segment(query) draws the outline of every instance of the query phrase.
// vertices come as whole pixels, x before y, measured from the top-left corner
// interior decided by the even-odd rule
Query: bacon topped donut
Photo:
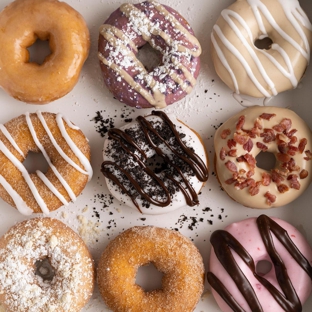
[[[138,108],[146,108],[150,107],[163,108],[181,99],[191,92],[196,82],[200,66],[199,56],[201,52],[200,45],[187,21],[178,13],[168,6],[159,4],[155,1],[146,1],[138,4],[124,4],[115,11],[111,15],[100,29],[99,44],[99,51],[98,55],[104,80],[108,88],[119,101]],[[160,64],[149,72],[137,58],[138,49],[148,42],[154,50],[160,51],[161,57]]]
[[[257,208],[265,208],[276,207],[288,204],[302,194],[311,182],[312,158],[312,142],[311,131],[305,123],[299,116],[289,109],[273,107],[258,107],[254,106],[243,110],[226,121],[216,132],[214,140],[216,155],[215,160],[217,176],[223,188],[232,199],[248,207]],[[261,152],[272,153],[276,160],[275,166],[270,170],[257,167],[257,157]]]

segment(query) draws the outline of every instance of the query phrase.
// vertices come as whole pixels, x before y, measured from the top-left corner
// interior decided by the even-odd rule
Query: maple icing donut
[[[38,112],[36,113],[27,113],[11,120],[5,124],[0,126],[0,197],[8,203],[19,210],[23,214],[28,215],[34,212],[47,214],[63,205],[68,205],[70,201],[75,201],[77,196],[81,193],[86,184],[92,178],[92,168],[90,164],[90,148],[87,139],[78,127],[74,125],[65,117],[60,114]],[[38,170],[34,173],[28,173],[23,163],[29,152],[42,153],[49,166],[45,174]]]
[[[177,12],[168,6],[159,4],[155,1],[146,1],[136,4],[126,3],[113,12],[100,29],[98,53],[104,81],[108,88],[118,100],[128,105],[139,108],[147,108],[152,107],[161,108],[180,100],[192,91],[199,73],[201,48],[188,22]],[[160,64],[148,71],[137,57],[138,50],[147,43],[161,54]]]
[[[150,226],[136,226],[125,231],[108,244],[101,257],[99,262],[97,278],[100,292],[107,306],[113,311],[123,312],[130,311],[134,312],[147,311],[162,311],[179,312],[183,311],[188,312],[193,311],[198,302],[203,291],[204,273],[203,260],[198,250],[192,242],[178,232],[162,228]],[[137,271],[142,266],[149,264],[153,263],[159,272],[163,273],[161,289],[157,289],[147,292],[141,287],[135,283]]]
[[[0,301],[5,307],[7,312],[20,312],[24,311],[35,312],[52,311],[63,312],[67,311],[78,312],[88,301],[92,295],[94,284],[94,266],[92,258],[83,240],[71,229],[59,220],[48,218],[36,218],[16,224],[0,239]]]
[[[60,98],[72,90],[78,80],[81,69],[88,55],[90,43],[88,28],[82,16],[66,3],[55,0],[16,0],[3,9],[0,15],[0,47],[0,86],[12,96],[17,99],[28,103],[39,104],[44,104]],[[37,39],[48,40],[51,52],[41,65],[29,61],[30,56],[27,48],[31,46]]]
[[[285,311],[289,312],[302,311],[302,305],[307,299],[311,292],[312,266],[312,250],[308,243],[299,231],[288,223],[283,220],[262,215],[257,218],[250,218],[230,225],[223,230],[218,230],[213,233],[210,239],[212,246],[209,271],[207,275],[208,280],[212,287],[212,292],[222,312],[240,312],[269,311],[280,312]]]
[[[128,124],[119,129],[110,129],[104,144],[102,170],[106,180],[108,188],[112,195],[127,206],[137,209],[142,213],[149,214],[160,214],[172,211],[186,205],[190,206],[199,205],[198,194],[208,178],[208,160],[204,146],[198,134],[171,115],[169,116],[160,111],[154,111],[146,117],[139,116],[136,121]]]
[[[311,182],[312,160],[312,142],[311,131],[302,119],[295,113],[289,109],[273,107],[263,107],[255,106],[246,109],[236,114],[226,121],[215,133],[214,142],[216,154],[215,159],[215,166],[218,179],[222,187],[231,198],[245,206],[253,208],[264,208],[277,207],[288,204],[302,194]],[[262,152],[272,153],[276,160],[274,168],[268,170],[258,167],[256,157]]]
[[[212,44],[212,58],[217,73],[226,85],[236,93],[248,95],[255,97],[271,97],[283,91],[296,88],[305,71],[310,59],[310,48],[312,40],[312,26],[308,18],[297,0],[238,0],[224,10],[214,26],[211,36]]]

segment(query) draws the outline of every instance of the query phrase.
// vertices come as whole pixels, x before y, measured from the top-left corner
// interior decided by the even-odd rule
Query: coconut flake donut
[[[273,107],[263,107],[255,106],[246,109],[236,114],[226,121],[215,133],[214,142],[216,154],[215,161],[215,166],[218,179],[222,187],[231,198],[245,206],[253,208],[266,208],[283,206],[289,203],[301,195],[310,184],[312,176],[312,140],[311,131],[302,119],[295,113],[289,109]],[[272,153],[276,160],[274,168],[267,170],[257,167],[256,157],[262,152]]]
[[[90,43],[88,28],[82,16],[66,3],[55,0],[16,0],[3,9],[0,15],[0,86],[13,97],[21,101],[36,104],[44,104],[60,98],[72,90],[78,80],[81,69],[88,55]],[[48,40],[51,52],[41,65],[29,61],[29,53],[27,49],[38,39]]]
[[[312,40],[312,26],[308,18],[297,0],[238,0],[224,10],[214,26],[211,36],[212,44],[212,57],[216,72],[224,83],[236,93],[248,95],[255,97],[271,97],[283,91],[296,88],[305,71],[310,59],[310,48]]]
[[[112,195],[127,206],[134,208],[145,214],[159,214],[166,213],[187,205],[192,206],[199,204],[198,194],[208,178],[208,160],[203,142],[197,133],[171,115],[169,116],[160,111],[154,111],[146,117],[139,116],[136,121],[128,124],[119,129],[110,129],[107,138],[104,143],[102,170],[106,180],[108,188]]]
[[[150,226],[136,226],[125,231],[108,244],[101,257],[99,262],[97,278],[100,292],[105,302],[110,309],[115,312],[123,312],[130,311],[134,312],[151,311],[190,312],[194,310],[198,302],[203,291],[204,279],[204,268],[202,258],[198,250],[192,242],[177,232],[167,229]],[[149,264],[153,263],[159,272],[163,273],[161,289],[158,289],[146,292],[140,286],[135,283],[137,271],[142,266]]]
[[[177,12],[168,6],[159,4],[155,1],[145,1],[137,4],[126,3],[111,14],[104,24],[100,28],[98,55],[104,81],[108,88],[118,100],[128,105],[139,108],[163,108],[183,98],[192,91],[199,73],[201,48],[188,22]],[[159,65],[148,71],[137,57],[138,50],[147,43],[161,54]]]
[[[94,285],[94,266],[92,258],[83,240],[71,229],[59,220],[48,218],[36,218],[16,224],[0,239],[0,301],[5,307],[7,312],[41,312],[53,311],[57,312],[80,311],[90,298],[92,294]]]
[[[90,148],[87,139],[78,127],[74,125],[65,117],[60,114],[38,112],[36,113],[27,113],[11,120],[5,124],[0,126],[0,197],[8,203],[19,210],[23,214],[28,215],[34,212],[47,214],[63,205],[68,205],[70,201],[75,201],[77,196],[81,193],[86,184],[92,177],[92,168],[90,164]],[[34,173],[28,173],[23,163],[29,152],[42,153],[49,166],[45,174],[38,170]]]
[[[282,220],[261,215],[257,218],[250,218],[230,225],[223,230],[218,230],[213,233],[210,240],[213,248],[210,257],[210,265],[208,275],[208,280],[212,287],[212,292],[222,312],[253,312],[257,311],[292,312],[302,311],[302,306],[311,293],[312,266],[312,250],[308,243],[299,231],[291,225]]]

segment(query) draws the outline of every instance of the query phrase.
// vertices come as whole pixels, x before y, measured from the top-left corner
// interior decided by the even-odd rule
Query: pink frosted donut
[[[136,4],[125,3],[121,7],[114,11],[101,27],[99,36],[98,55],[104,81],[108,88],[118,100],[128,105],[139,108],[163,108],[181,99],[191,92],[196,82],[200,67],[200,59],[201,49],[200,45],[187,21],[177,12],[168,6],[159,4],[155,1],[146,1]],[[139,48],[148,43],[161,54],[158,66],[150,70],[146,69],[137,56]]]
[[[297,312],[302,311],[302,305],[307,299],[311,292],[312,266],[312,250],[308,243],[298,230],[286,222],[276,218],[272,218],[262,215],[257,218],[250,218],[230,225],[223,230],[218,230],[213,233],[210,240],[213,247],[210,257],[210,267],[207,275],[208,281],[212,287],[212,292],[219,306],[223,312],[241,312],[272,311],[277,312],[282,311]],[[261,272],[260,267],[264,262],[272,267]]]

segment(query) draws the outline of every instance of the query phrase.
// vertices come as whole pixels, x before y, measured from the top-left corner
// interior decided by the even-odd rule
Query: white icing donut
[[[215,133],[214,142],[216,155],[215,159],[216,173],[221,185],[230,197],[245,206],[255,208],[265,208],[276,207],[288,204],[302,194],[310,184],[312,176],[312,138],[311,131],[302,119],[291,110],[283,108],[254,106],[241,111],[226,121]],[[273,153],[276,159],[275,167],[269,171],[256,166],[256,157],[261,152]]]
[[[0,300],[9,312],[53,312],[78,312],[85,305],[92,295],[94,283],[94,269],[92,257],[82,239],[72,230],[59,220],[48,218],[36,218],[16,224],[0,239]]]
[[[255,97],[271,97],[283,91],[295,88],[303,75],[309,62],[310,56],[310,48],[312,40],[312,26],[308,18],[297,0],[238,0],[233,4],[223,11],[213,28],[211,36],[212,44],[212,57],[216,71],[220,78],[237,94],[241,93]],[[257,48],[255,41],[270,38],[273,43],[264,49]]]
[[[197,195],[208,178],[208,160],[204,146],[198,134],[171,115],[167,116],[163,111],[153,111],[151,115],[145,117],[139,116],[136,121],[126,125],[119,129],[110,129],[109,135],[104,144],[102,171],[105,176],[108,188],[114,197],[128,206],[137,209],[144,214],[159,214],[166,213],[187,205],[192,206],[199,204]]]

